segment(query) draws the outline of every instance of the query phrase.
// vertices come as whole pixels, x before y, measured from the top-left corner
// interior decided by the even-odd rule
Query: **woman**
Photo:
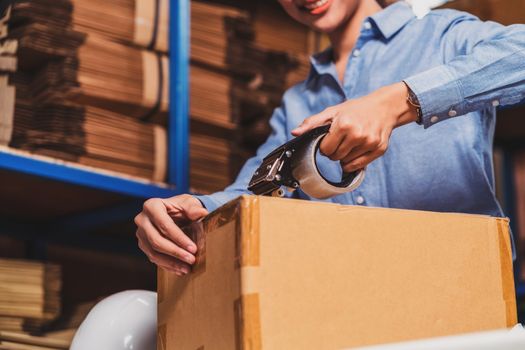
[[[330,131],[320,145],[321,152],[333,161],[339,161],[343,170],[350,171],[367,167],[367,177],[356,191],[329,199],[337,203],[438,211],[475,213],[504,216],[494,194],[492,159],[492,144],[496,106],[520,103],[525,97],[525,25],[517,25],[506,27],[493,22],[484,22],[466,13],[450,10],[433,11],[422,19],[417,19],[407,4],[401,0],[383,10],[376,0],[280,0],[281,5],[294,19],[329,36],[332,47],[311,58],[312,68],[308,78],[285,93],[281,107],[275,110],[270,122],[273,132],[254,157],[247,161],[234,184],[222,191],[208,196],[181,195],[166,199],[149,199],[144,205],[144,210],[136,218],[138,244],[154,264],[180,275],[187,274],[195,260],[196,246],[176,225],[181,221],[196,220],[230,200],[244,193],[251,176],[266,154],[280,145],[314,127],[330,123]],[[319,165],[327,176],[335,176],[341,171],[325,158]],[[311,199],[299,190],[293,193],[296,198]]]

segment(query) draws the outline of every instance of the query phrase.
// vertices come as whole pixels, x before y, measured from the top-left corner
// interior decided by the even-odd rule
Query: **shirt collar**
[[[379,12],[365,19],[371,21],[384,38],[388,40],[398,32],[411,20],[415,17],[415,15],[410,5],[404,1],[398,1]],[[313,55],[310,58],[311,67],[309,76],[306,80],[307,85],[315,75],[330,74],[336,76],[335,67],[333,64],[333,49],[330,47],[321,52]]]
[[[401,29],[411,20],[416,16],[408,3],[404,1],[398,1],[379,12],[371,16],[370,20],[374,23],[385,39],[389,40],[394,35]]]
[[[310,62],[313,69],[311,71],[315,70],[316,74],[324,74],[329,73],[332,67],[333,61],[333,51],[331,47],[329,47],[323,51],[313,55],[310,58]]]

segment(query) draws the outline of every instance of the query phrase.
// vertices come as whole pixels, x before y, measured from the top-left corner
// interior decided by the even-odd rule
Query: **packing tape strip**
[[[515,294],[514,277],[512,255],[512,248],[510,238],[511,237],[510,233],[509,222],[507,218],[494,218],[497,226],[500,257],[500,265],[502,280],[502,297],[506,306],[506,311],[507,327],[513,327],[517,322],[517,310]]]
[[[166,347],[167,325],[165,324],[158,326],[157,337],[157,349],[160,350],[166,350]]]
[[[235,267],[237,268],[249,266],[260,266],[260,217],[259,201],[258,197],[247,197],[243,196],[239,202],[240,210],[240,218],[237,219],[236,236],[236,252]]]
[[[262,349],[261,324],[259,294],[255,293],[243,295],[234,302],[235,313],[236,345],[236,349],[241,350],[257,350]]]

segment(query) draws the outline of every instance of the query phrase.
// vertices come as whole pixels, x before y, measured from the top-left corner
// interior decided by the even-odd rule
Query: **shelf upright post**
[[[170,108],[168,130],[169,134],[168,147],[168,182],[175,185],[178,193],[185,193],[189,191],[189,81],[189,57],[190,5],[189,0],[170,0],[170,30],[169,34],[170,62],[170,100],[169,104]]]

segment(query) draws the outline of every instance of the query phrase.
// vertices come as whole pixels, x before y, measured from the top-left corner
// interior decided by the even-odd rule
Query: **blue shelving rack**
[[[145,181],[83,166],[32,155],[5,147],[0,149],[0,234],[12,234],[16,237],[44,243],[56,241],[76,243],[85,246],[94,245],[98,248],[111,249],[119,247],[120,243],[107,238],[84,236],[84,232],[106,227],[118,222],[131,222],[132,218],[140,209],[142,203],[145,199],[153,197],[167,197],[188,192],[189,186],[188,166],[189,160],[188,134],[189,130],[188,114],[189,98],[188,94],[190,9],[189,0],[170,0],[170,108],[168,130],[168,184],[162,184]]]

